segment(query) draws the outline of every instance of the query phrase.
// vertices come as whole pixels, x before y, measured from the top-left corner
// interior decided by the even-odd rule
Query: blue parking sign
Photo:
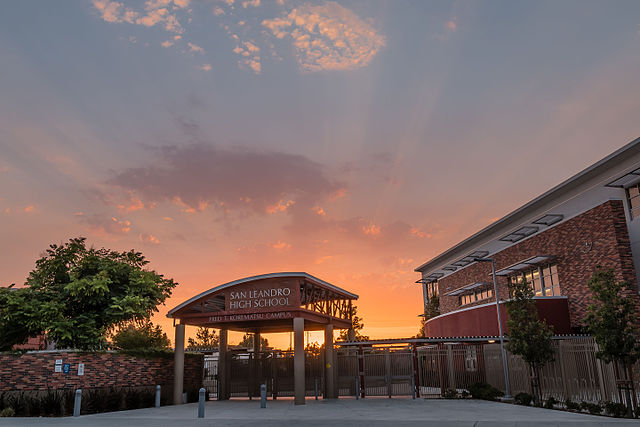
[[[63,373],[66,374],[70,372],[70,365],[69,363],[65,363],[64,365],[63,363]]]

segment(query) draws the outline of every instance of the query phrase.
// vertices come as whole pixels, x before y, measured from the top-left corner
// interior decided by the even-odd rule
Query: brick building
[[[631,282],[634,289],[628,292],[640,306],[639,286],[640,258],[640,137],[622,148],[415,269],[421,273],[425,311],[435,303],[440,314],[428,319],[424,325],[427,337],[479,336],[497,336],[498,329],[491,262],[477,262],[477,258],[491,259],[495,261],[499,301],[508,300],[508,281],[525,280],[534,288],[536,304],[540,316],[553,326],[556,334],[580,333],[591,297],[587,282],[598,266],[614,268],[618,279]],[[500,301],[503,327],[506,331],[506,311]]]

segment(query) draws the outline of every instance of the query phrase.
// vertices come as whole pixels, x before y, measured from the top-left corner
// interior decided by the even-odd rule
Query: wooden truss
[[[345,297],[344,295],[326,288],[316,285],[303,279],[300,283],[300,288],[301,306],[308,310],[338,318],[350,321],[352,320],[353,309],[351,299]]]

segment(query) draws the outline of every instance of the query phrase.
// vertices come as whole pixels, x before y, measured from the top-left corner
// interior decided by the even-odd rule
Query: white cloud
[[[267,28],[279,39],[290,37],[295,48],[300,68],[305,71],[336,70],[351,70],[361,68],[369,64],[386,42],[384,37],[378,33],[375,29],[350,10],[332,1],[316,6],[305,4],[278,18],[263,21],[262,25]]]

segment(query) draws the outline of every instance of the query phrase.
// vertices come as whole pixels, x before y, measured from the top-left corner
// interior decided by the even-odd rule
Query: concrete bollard
[[[155,407],[158,408],[160,407],[161,397],[161,386],[159,385],[156,386],[155,401]]]
[[[266,384],[261,384],[260,389],[260,394],[261,402],[260,407],[262,408],[266,408],[266,403],[267,391]]]
[[[198,412],[198,418],[204,418],[205,414],[205,399],[206,389],[204,388],[200,388],[199,391]]]
[[[183,404],[187,404],[188,400],[188,397],[187,392],[183,392],[183,397],[182,402]]]
[[[73,415],[75,417],[80,416],[81,405],[82,393],[82,389],[77,389],[75,392],[74,406]]]
[[[360,395],[360,383],[359,378],[357,375],[355,378],[355,388],[356,388],[355,392],[356,400],[358,400]]]
[[[314,381],[315,399],[316,400],[318,400],[318,393],[319,395],[318,388],[318,378],[315,378]]]

